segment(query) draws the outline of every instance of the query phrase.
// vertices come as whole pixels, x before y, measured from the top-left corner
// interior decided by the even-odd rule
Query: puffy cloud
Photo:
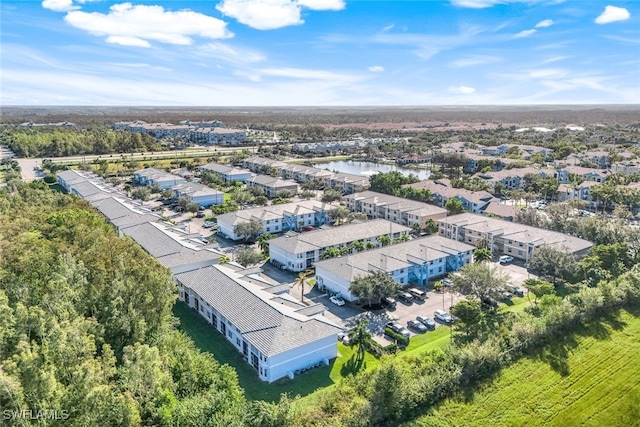
[[[472,94],[476,92],[476,89],[472,87],[461,85],[462,86],[454,87],[450,87],[449,90],[450,92],[458,94],[468,95]]]
[[[627,9],[609,5],[607,5],[603,13],[595,19],[595,23],[600,24],[606,24],[626,20],[630,18],[630,14]]]
[[[528,37],[536,33],[536,30],[534,29],[530,29],[528,30],[524,30],[518,33],[513,37],[517,38],[521,38]]]
[[[130,46],[149,47],[151,41],[180,45],[188,45],[192,43],[191,35],[214,39],[228,38],[234,35],[227,30],[225,21],[188,10],[173,11],[165,11],[162,6],[133,5],[129,2],[112,6],[107,14],[97,13],[88,13],[81,11],[71,11],[65,17],[65,21],[71,25],[97,36],[106,36],[106,41],[110,43]]]
[[[76,10],[80,7],[73,5],[73,0],[42,0],[42,8],[48,9],[59,12],[65,12],[73,10]]]
[[[553,20],[549,19],[544,19],[546,20],[541,21],[537,24],[536,24],[535,28],[544,28],[549,27],[554,24]]]
[[[344,9],[345,5],[344,0],[298,0],[297,3],[301,6],[314,10],[326,10],[335,11]]]
[[[372,66],[367,69],[371,72],[379,73],[384,71],[384,68],[381,66]]]
[[[303,24],[304,20],[301,18],[302,8],[314,10],[330,10],[334,11],[343,9],[345,5],[343,0],[224,0],[215,7],[225,15],[234,18],[239,22],[256,29],[265,30],[277,29],[283,27]]]

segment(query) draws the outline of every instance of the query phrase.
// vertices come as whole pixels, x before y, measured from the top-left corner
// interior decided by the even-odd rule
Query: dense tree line
[[[89,154],[102,154],[129,153],[162,150],[162,146],[155,137],[144,134],[125,132],[118,132],[105,128],[80,129],[70,128],[45,128],[4,130],[2,137],[5,144],[19,157],[56,157]]]
[[[199,352],[190,339],[175,329],[170,311],[176,299],[176,291],[169,272],[131,240],[119,238],[102,217],[82,201],[32,184],[20,186],[14,193],[0,192],[0,352],[0,403],[3,410],[66,410],[67,424],[81,426],[91,425],[114,426],[137,425],[244,425],[244,416],[253,406],[245,401],[233,370],[216,362],[211,355]]]

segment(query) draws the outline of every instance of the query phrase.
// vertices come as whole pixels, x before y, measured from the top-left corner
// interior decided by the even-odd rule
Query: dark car
[[[413,298],[412,294],[411,294],[407,292],[400,292],[402,293],[398,294],[397,298],[407,303],[412,303],[414,298]]]
[[[423,333],[427,331],[427,327],[422,323],[417,320],[413,319],[406,322],[409,329],[412,329],[418,332]]]
[[[481,303],[484,309],[495,309],[499,306],[499,302],[495,299],[489,296],[486,296],[482,298]]]
[[[384,306],[391,308],[395,308],[396,306],[396,301],[394,298],[390,297],[383,297],[381,300],[381,304]]]
[[[406,337],[410,337],[410,333],[407,329],[397,322],[393,321],[387,324],[388,329],[389,328],[393,331]]]
[[[428,330],[434,330],[436,327],[436,323],[430,318],[426,316],[420,315],[418,315],[415,319],[425,325]]]

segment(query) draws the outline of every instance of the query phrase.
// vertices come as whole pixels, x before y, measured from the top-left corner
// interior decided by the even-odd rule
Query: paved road
[[[79,163],[90,163],[96,160],[118,161],[123,160],[145,160],[169,158],[186,158],[211,155],[213,153],[227,154],[247,149],[251,150],[253,147],[225,147],[213,146],[205,148],[189,150],[179,150],[152,152],[107,154],[97,155],[84,155],[47,158],[54,163],[70,164]],[[38,174],[35,167],[42,164],[43,158],[29,159],[31,158],[18,158],[17,160],[21,167],[22,171],[22,179],[27,182],[45,176],[42,173]]]

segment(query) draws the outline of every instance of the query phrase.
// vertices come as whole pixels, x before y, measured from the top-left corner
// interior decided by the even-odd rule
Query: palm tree
[[[391,243],[391,239],[390,236],[385,234],[386,235],[382,235],[377,239],[381,247],[389,245]]]
[[[491,260],[493,256],[491,251],[489,249],[485,248],[478,248],[474,250],[474,255],[473,257],[475,262],[487,262]]]
[[[261,235],[260,235],[258,239],[258,244],[261,250],[266,257],[269,253],[269,245],[268,240],[272,239],[272,238],[276,237],[274,234],[270,233],[265,233]]]
[[[299,273],[298,277],[294,284],[301,287],[301,302],[304,302],[304,290],[305,280],[312,274],[312,270],[306,270],[306,271]]]
[[[364,358],[365,351],[368,346],[368,341],[372,338],[367,328],[368,324],[368,319],[357,319],[355,322],[355,327],[348,332],[348,336],[351,344],[357,346],[356,359],[356,365],[362,362]]]

